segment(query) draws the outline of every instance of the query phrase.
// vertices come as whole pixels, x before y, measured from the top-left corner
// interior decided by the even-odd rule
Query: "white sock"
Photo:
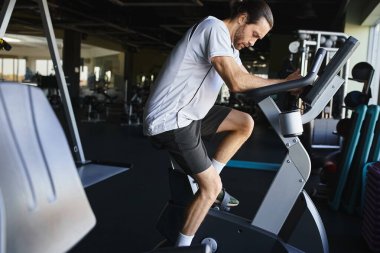
[[[190,246],[192,241],[194,237],[194,235],[191,236],[185,235],[181,233],[179,233],[177,240],[175,244],[176,247],[179,247]]]
[[[217,170],[218,173],[220,174],[223,169],[224,168],[226,164],[220,162],[214,159],[212,159],[212,163],[213,167]]]

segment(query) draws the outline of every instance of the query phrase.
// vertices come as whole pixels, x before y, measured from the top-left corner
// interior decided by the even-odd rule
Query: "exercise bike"
[[[349,37],[322,71],[319,71],[326,53],[325,49],[321,48],[316,52],[313,63],[308,74],[303,78],[252,90],[245,94],[256,101],[273,128],[280,138],[288,151],[263,200],[253,219],[248,220],[221,209],[211,208],[196,234],[193,240],[193,245],[200,244],[209,244],[214,252],[256,252],[265,253],[290,252],[325,253],[329,252],[328,240],[324,226],[317,210],[311,199],[303,189],[309,177],[311,170],[311,164],[309,156],[298,137],[303,132],[302,125],[316,118],[345,81],[338,74],[359,44],[355,38]],[[169,178],[171,193],[171,198],[160,215],[157,228],[168,242],[174,243],[183,222],[183,213],[188,202],[197,190],[197,186],[193,179],[174,169],[170,169]],[[300,97],[306,106],[302,116],[299,110],[287,111],[282,112],[270,95],[308,86]]]

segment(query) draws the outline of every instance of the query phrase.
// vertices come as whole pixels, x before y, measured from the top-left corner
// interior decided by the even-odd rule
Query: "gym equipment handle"
[[[310,70],[306,76],[302,78],[296,80],[288,81],[280,83],[259,88],[256,88],[246,92],[244,94],[253,99],[257,103],[269,96],[282,92],[288,91],[294,89],[305,87],[313,84],[317,76],[318,71],[322,64],[324,58],[326,54],[326,49],[320,47],[316,53],[312,66]]]

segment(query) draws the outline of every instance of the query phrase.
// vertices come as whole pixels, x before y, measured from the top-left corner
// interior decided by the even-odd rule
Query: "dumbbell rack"
[[[316,52],[320,47],[326,49],[326,64],[333,57],[335,53],[339,48],[340,44],[341,44],[348,38],[348,34],[337,32],[319,31],[307,30],[299,30],[297,31],[300,43],[298,51],[301,53],[300,66],[301,74],[304,75],[308,72],[309,59],[312,55],[311,54]],[[348,82],[349,64],[349,60],[343,68],[343,70],[340,75],[344,79],[346,84]],[[324,112],[324,118],[332,118],[332,108],[333,100],[331,100],[329,104],[329,108]],[[343,119],[346,115],[345,108],[342,108],[341,117]],[[343,86],[344,91],[343,94],[347,93],[345,86]],[[342,99],[343,102],[343,96]]]

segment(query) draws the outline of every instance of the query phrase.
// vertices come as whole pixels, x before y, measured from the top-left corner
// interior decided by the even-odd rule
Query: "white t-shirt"
[[[178,43],[171,53],[156,80],[151,88],[149,97],[144,108],[144,134],[149,135],[155,135],[167,131],[187,126],[193,121],[203,119],[214,104],[221,88],[223,81],[211,64],[211,58],[217,56],[229,56],[234,58],[238,64],[242,64],[239,55],[239,51],[233,47],[228,29],[222,21],[214,17],[210,16],[198,24],[190,39],[190,37],[193,27],[189,29],[185,35]]]

